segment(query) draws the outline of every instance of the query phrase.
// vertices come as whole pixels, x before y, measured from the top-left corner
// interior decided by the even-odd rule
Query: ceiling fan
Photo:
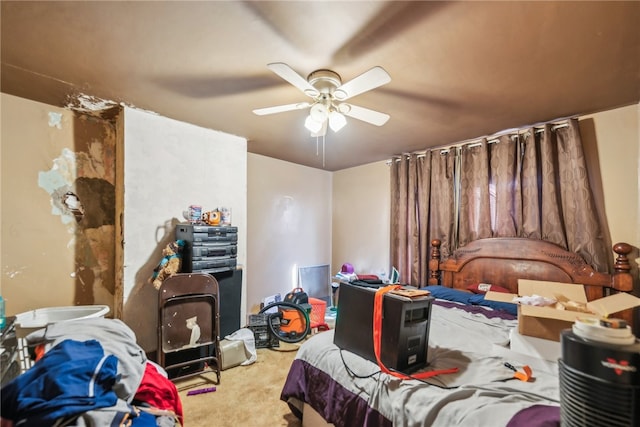
[[[388,83],[391,79],[388,73],[380,66],[374,67],[351,80],[343,84],[339,74],[331,70],[321,69],[311,72],[306,79],[304,78],[285,63],[271,63],[266,66],[279,76],[300,90],[312,99],[311,101],[263,108],[252,110],[257,115],[265,115],[295,110],[310,109],[309,114],[305,121],[305,127],[310,131],[312,136],[325,136],[328,127],[336,132],[346,125],[345,115],[377,126],[382,126],[389,120],[390,115],[344,102],[353,97]]]

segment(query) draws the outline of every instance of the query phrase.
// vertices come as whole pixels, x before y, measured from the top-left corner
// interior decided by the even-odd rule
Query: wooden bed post
[[[616,291],[629,292],[633,291],[633,279],[630,273],[631,267],[629,262],[628,255],[632,250],[632,246],[626,243],[617,243],[613,246],[613,250],[617,255],[614,266],[614,272],[612,276],[612,286]]]
[[[430,258],[428,264],[428,266],[430,273],[428,280],[428,285],[440,285],[440,273],[439,266],[441,254],[440,250],[441,242],[438,238],[431,241],[431,246],[432,246]]]

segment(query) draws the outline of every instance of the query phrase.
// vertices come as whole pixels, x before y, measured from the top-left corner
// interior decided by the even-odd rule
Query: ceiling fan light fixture
[[[331,129],[335,132],[337,132],[343,128],[347,123],[346,119],[344,115],[337,111],[332,111],[329,115],[329,125]]]
[[[324,104],[320,103],[316,103],[311,107],[309,116],[314,120],[320,123],[324,122],[328,118],[329,114],[328,108]]]
[[[306,118],[305,122],[305,126],[310,132],[315,133],[319,132],[322,128],[322,122],[318,121],[313,118],[311,114]]]

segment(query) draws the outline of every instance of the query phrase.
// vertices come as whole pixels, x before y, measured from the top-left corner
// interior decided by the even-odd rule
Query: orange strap
[[[404,380],[413,379],[423,379],[442,374],[454,373],[458,372],[458,368],[454,368],[422,372],[411,376],[389,370],[382,362],[380,358],[381,339],[382,331],[382,318],[383,298],[385,293],[401,288],[401,285],[390,285],[388,286],[379,288],[376,292],[374,301],[373,320],[373,330],[374,352],[377,362],[382,372]]]

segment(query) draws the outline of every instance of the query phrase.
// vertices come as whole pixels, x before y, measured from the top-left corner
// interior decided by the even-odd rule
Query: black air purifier
[[[561,414],[561,426],[566,427],[621,427],[640,426],[640,341],[629,345],[615,345],[583,338],[575,334],[573,330],[567,329],[561,333],[562,358],[559,362]]]

